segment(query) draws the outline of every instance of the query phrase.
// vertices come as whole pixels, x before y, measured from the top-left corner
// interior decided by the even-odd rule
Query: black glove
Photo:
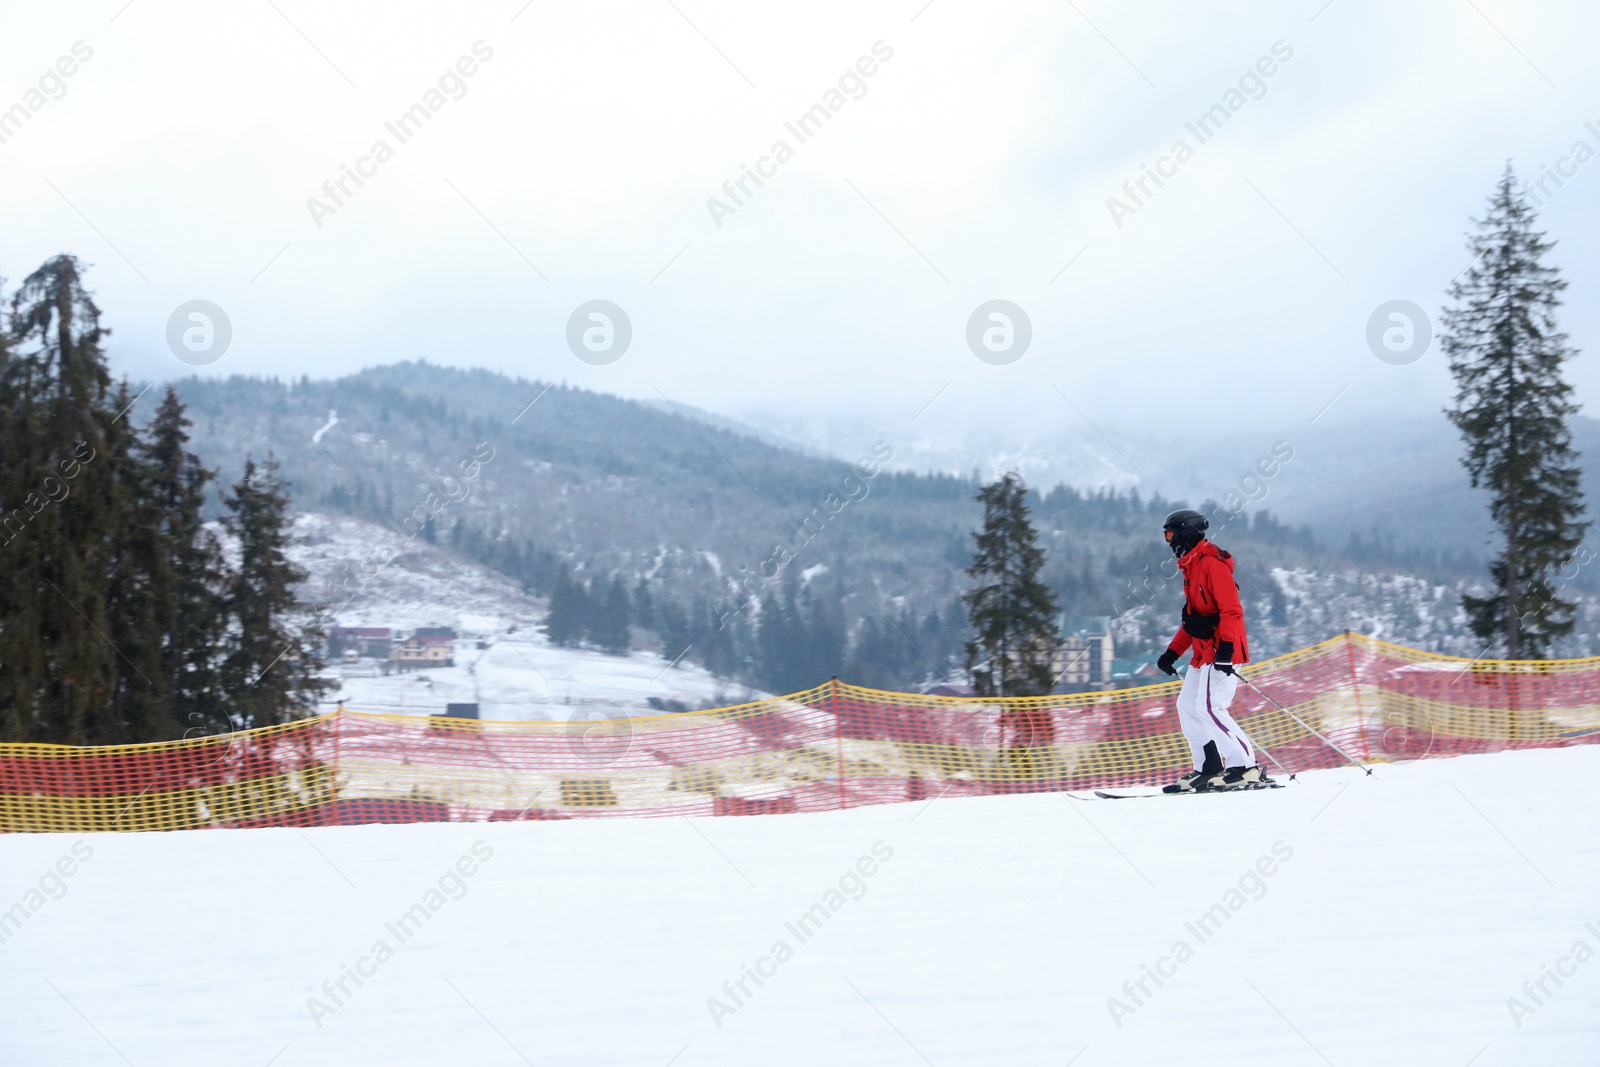
[[[1159,670],[1167,675],[1176,676],[1177,672],[1174,665],[1179,657],[1179,653],[1169,648],[1159,658],[1156,665]]]
[[[1213,665],[1216,670],[1227,675],[1235,675],[1233,660],[1233,643],[1229,641],[1218,641]]]

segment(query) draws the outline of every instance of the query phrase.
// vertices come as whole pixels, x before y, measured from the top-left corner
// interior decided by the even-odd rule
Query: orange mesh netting
[[[483,721],[341,712],[231,735],[145,745],[89,748],[31,744],[0,744],[0,831],[152,830],[459,820],[513,820],[646,815],[739,815],[811,811],[957,795],[1080,789],[1167,781],[1190,765],[1174,709],[1178,682],[1132,689],[1031,698],[953,698],[873,690],[837,683],[748,705],[630,719],[597,713],[569,722]],[[1473,661],[1430,654],[1350,633],[1245,669],[1253,682],[1351,755],[1374,762],[1600,741],[1600,658],[1562,661]],[[1341,757],[1248,687],[1241,685],[1232,710],[1241,728],[1291,770],[1338,766]]]

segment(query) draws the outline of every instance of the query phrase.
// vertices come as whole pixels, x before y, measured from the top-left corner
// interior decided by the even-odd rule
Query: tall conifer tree
[[[238,563],[229,576],[223,602],[228,620],[228,649],[221,668],[221,689],[227,700],[226,709],[235,725],[250,727],[276,724],[304,716],[329,683],[320,679],[320,626],[298,607],[293,590],[306,580],[306,573],[286,556],[292,537],[287,487],[278,474],[278,463],[270,456],[259,466],[248,457],[242,477],[225,497],[224,527],[237,544]]]
[[[549,600],[549,609],[545,623],[546,636],[552,644],[564,647],[574,647],[580,643],[585,631],[588,613],[587,606],[587,595],[583,586],[572,577],[568,565],[561,563]]]
[[[126,515],[122,479],[110,440],[118,412],[111,408],[98,308],[83,284],[81,264],[71,256],[58,256],[46,262],[24,281],[12,300],[8,327],[11,338],[0,378],[5,425],[0,488],[0,515],[6,576],[0,603],[0,738],[75,744],[109,743],[134,739],[117,716],[118,697],[130,684],[131,664],[116,650],[107,606],[114,547]]]
[[[627,653],[630,643],[630,607],[628,591],[620,575],[616,575],[612,580],[603,596],[598,588],[594,591],[593,606],[596,619],[593,636],[596,645],[602,650],[615,654]]]
[[[1053,686],[1053,658],[1057,649],[1056,620],[1058,609],[1053,592],[1039,577],[1045,558],[1029,516],[1025,487],[1017,473],[1008,473],[995,482],[982,487],[977,498],[985,506],[983,531],[974,534],[976,553],[966,573],[978,583],[962,596],[974,635],[966,644],[966,664],[976,692],[983,696],[1046,695]]]
[[[1547,656],[1552,641],[1571,632],[1575,619],[1573,602],[1560,596],[1551,581],[1556,569],[1571,558],[1586,534],[1578,463],[1567,422],[1577,409],[1561,366],[1575,354],[1557,324],[1555,312],[1567,283],[1543,260],[1554,245],[1537,229],[1535,212],[1519,192],[1509,163],[1468,245],[1474,261],[1449,289],[1454,306],[1444,310],[1442,343],[1458,386],[1454,404],[1446,413],[1461,432],[1467,448],[1463,460],[1473,486],[1490,492],[1489,510],[1502,536],[1502,548],[1490,567],[1492,590],[1485,596],[1465,596],[1462,601],[1474,633],[1513,660]]]
[[[221,592],[225,576],[220,544],[203,519],[207,486],[214,476],[187,447],[191,423],[176,392],[169,387],[146,433],[142,454],[148,470],[151,520],[161,535],[159,629],[163,636],[160,669],[175,723],[186,733],[226,724],[224,712],[217,695],[221,635],[225,632]]]
[[[116,685],[111,694],[110,718],[128,741],[141,741],[170,738],[178,732],[161,660],[166,636],[163,602],[171,582],[166,533],[159,505],[153,494],[153,471],[129,414],[137,399],[125,381],[118,387],[113,404],[118,414],[106,428],[107,461],[117,477],[115,526],[106,573],[105,604],[110,642],[118,653]]]

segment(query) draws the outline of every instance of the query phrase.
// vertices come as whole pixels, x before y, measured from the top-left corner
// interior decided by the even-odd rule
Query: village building
[[[352,651],[357,657],[387,659],[394,643],[393,629],[386,627],[353,627],[333,626],[328,632],[328,654],[332,657],[339,657],[348,660]]]
[[[394,646],[389,654],[389,663],[401,670],[454,666],[453,638],[434,634],[415,634]]]
[[[1111,684],[1113,675],[1114,643],[1110,625],[1111,616],[1069,616],[1063,613],[1058,622],[1058,644],[1052,665],[1057,687],[1066,689],[1099,688]]]

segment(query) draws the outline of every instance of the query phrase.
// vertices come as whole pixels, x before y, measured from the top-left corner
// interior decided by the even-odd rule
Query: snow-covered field
[[[1600,1057],[1600,847],[1593,826],[1600,746],[1380,766],[1373,778],[1323,771],[1275,793],[1088,802],[1057,795],[954,799],[817,814],[750,818],[622,820],[0,838],[0,908],[39,892],[43,904],[0,944],[0,1063],[35,1065],[600,1065],[931,1064],[1150,1065],[1183,1062],[1376,1065],[1594,1064]]]
[[[348,673],[336,666],[331,673],[339,685],[323,703],[326,711],[339,702],[351,710],[413,714],[443,714],[448,702],[479,702],[481,718],[501,720],[566,720],[592,709],[616,709],[627,715],[659,714],[647,702],[653,697],[695,708],[722,706],[759,699],[766,694],[719,679],[697,665],[679,663],[676,667],[657,654],[637,651],[621,657],[582,649],[557,648],[530,631],[486,636],[487,649],[479,650],[472,636],[456,642],[455,666],[382,675],[366,665]]]
[[[539,630],[547,611],[543,602],[525,594],[513,580],[384,526],[351,518],[309,514],[297,517],[296,533],[302,540],[291,555],[310,575],[300,598],[329,613],[325,626],[388,627],[407,633],[421,626],[447,626],[458,632],[454,666],[382,675],[376,661],[330,665],[329,677],[337,686],[326,695],[324,711],[341,704],[355,710],[413,714],[443,714],[447,702],[479,703],[481,718],[504,720],[568,719],[594,708],[649,715],[651,698],[698,708],[745,702],[767,695],[716,677],[697,665],[683,661],[668,667],[680,649],[665,657],[653,651],[636,650],[624,656],[551,646]]]

